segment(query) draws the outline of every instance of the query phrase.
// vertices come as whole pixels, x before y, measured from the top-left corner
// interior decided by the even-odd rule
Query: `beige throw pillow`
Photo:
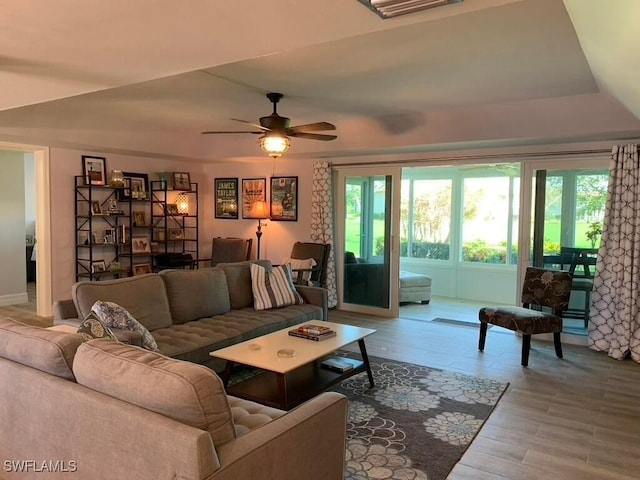
[[[291,265],[292,275],[294,279],[298,279],[298,274],[297,270],[311,270],[317,263],[314,258],[305,259],[301,259],[285,258],[282,263]],[[304,271],[302,274],[302,280],[309,285],[314,285],[310,281],[312,271]]]

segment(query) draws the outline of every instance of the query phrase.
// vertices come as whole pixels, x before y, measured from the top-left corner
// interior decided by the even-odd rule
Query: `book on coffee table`
[[[326,359],[321,363],[321,367],[330,370],[335,371],[341,373],[353,369],[355,365],[355,361],[348,358],[340,357],[331,357]]]
[[[323,326],[327,330],[310,330],[308,327],[310,326],[303,326],[289,331],[288,335],[303,338],[311,340],[318,341],[324,340],[336,336],[336,332]],[[319,333],[311,333],[313,332],[321,332]]]

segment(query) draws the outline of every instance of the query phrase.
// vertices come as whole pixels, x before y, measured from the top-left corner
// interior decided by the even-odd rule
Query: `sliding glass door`
[[[398,316],[398,255],[397,236],[392,233],[397,225],[400,169],[364,169],[345,170],[338,172],[338,219],[343,219],[338,226],[339,244],[342,248],[342,255],[338,257],[339,271],[339,296],[341,308],[386,316]]]

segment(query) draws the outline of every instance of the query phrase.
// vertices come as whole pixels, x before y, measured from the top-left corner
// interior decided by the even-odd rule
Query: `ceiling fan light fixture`
[[[270,156],[274,158],[278,158],[289,149],[290,141],[288,137],[283,135],[277,134],[266,134],[260,138],[260,146],[262,150]]]

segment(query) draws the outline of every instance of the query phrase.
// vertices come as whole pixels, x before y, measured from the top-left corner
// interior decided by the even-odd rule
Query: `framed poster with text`
[[[238,178],[215,178],[214,181],[215,205],[215,218],[222,219],[238,219]]]
[[[293,177],[271,177],[270,202],[270,219],[273,221],[297,221],[298,176]]]
[[[252,205],[257,201],[261,201],[266,202],[266,178],[251,178],[242,180],[242,218],[246,219],[255,218],[251,216]]]

